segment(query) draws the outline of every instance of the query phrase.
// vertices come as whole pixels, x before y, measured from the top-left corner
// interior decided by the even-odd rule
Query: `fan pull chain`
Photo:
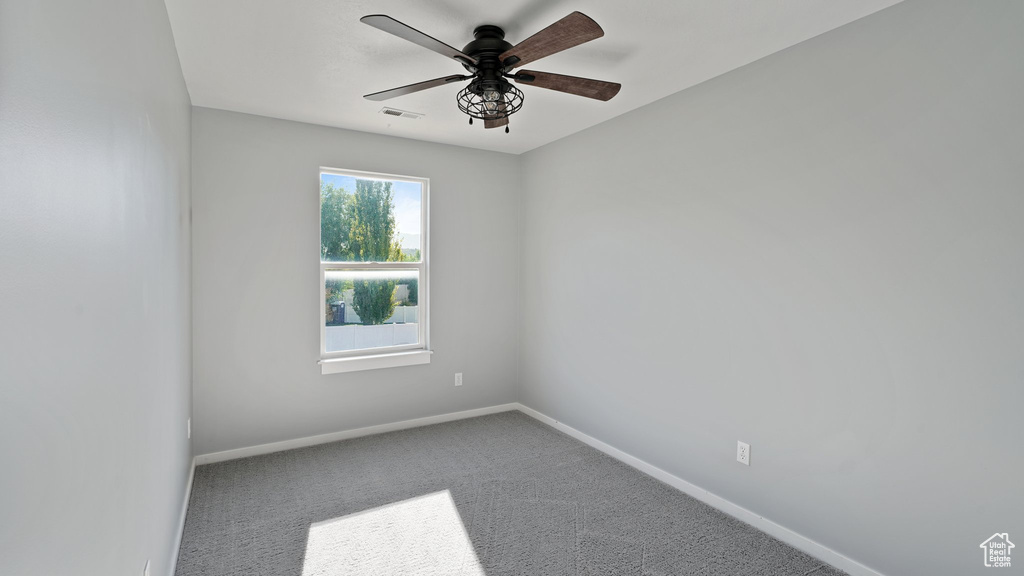
[[[505,127],[505,133],[508,134],[510,132],[509,127],[507,124]]]
[[[473,119],[471,116],[469,119],[469,125],[472,125],[473,123]]]

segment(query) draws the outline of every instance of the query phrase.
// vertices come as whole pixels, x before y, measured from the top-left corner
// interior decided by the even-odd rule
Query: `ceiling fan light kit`
[[[458,108],[470,117],[469,124],[476,118],[484,121],[485,128],[504,127],[507,134],[509,117],[521,109],[524,101],[524,93],[509,81],[605,101],[618,94],[620,84],[543,72],[523,70],[513,73],[514,68],[603,36],[603,31],[598,24],[581,12],[574,12],[516,45],[506,42],[501,27],[490,25],[479,26],[474,31],[474,39],[460,51],[388,16],[372,15],[361,18],[362,22],[458,61],[470,74],[448,76],[366,95],[368,100],[379,101],[455,82],[471,80],[457,95]]]

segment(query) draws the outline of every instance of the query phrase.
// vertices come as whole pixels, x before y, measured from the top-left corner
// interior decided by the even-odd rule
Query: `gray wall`
[[[1024,162],[1024,3],[1011,1],[965,2],[908,1],[524,156],[521,214],[520,401],[889,575],[983,573],[979,544],[998,530],[1024,536],[1020,410],[1024,402]],[[752,467],[735,462],[736,440],[751,443]],[[619,298],[632,314],[593,313],[617,308]]]
[[[45,1],[0,3],[0,361],[0,572],[6,576],[47,574],[138,575],[152,558],[152,575],[169,574],[191,456],[185,428],[190,409],[189,192],[190,104],[179,67],[165,7],[160,0]]]
[[[515,401],[516,370],[518,157],[201,108],[193,109],[193,267],[196,454],[201,454]],[[319,367],[319,168],[323,166],[430,178],[431,337],[432,363],[426,365],[323,376]],[[483,322],[475,312],[501,303],[496,313]],[[453,386],[455,371],[464,372],[465,386]]]

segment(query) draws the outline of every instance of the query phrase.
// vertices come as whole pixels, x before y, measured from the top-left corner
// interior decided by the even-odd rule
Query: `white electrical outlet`
[[[143,575],[144,576],[150,576],[150,562],[148,559],[144,568]]]
[[[737,461],[745,465],[750,466],[750,445],[741,441],[737,441]]]
[[[187,438],[190,439],[191,437],[191,418],[188,418],[187,423]]]
[[[455,386],[462,386],[463,382],[463,374],[461,373],[456,373],[455,376]]]

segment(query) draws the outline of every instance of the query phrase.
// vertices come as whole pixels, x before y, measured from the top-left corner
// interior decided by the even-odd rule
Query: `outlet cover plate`
[[[737,461],[745,465],[750,466],[750,448],[749,444],[741,441],[737,441]]]

